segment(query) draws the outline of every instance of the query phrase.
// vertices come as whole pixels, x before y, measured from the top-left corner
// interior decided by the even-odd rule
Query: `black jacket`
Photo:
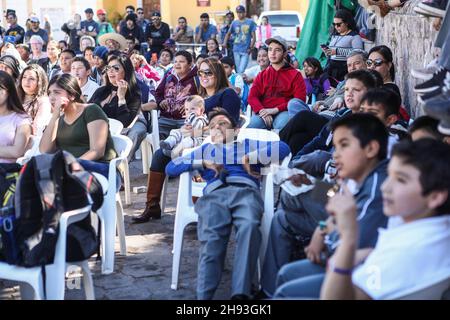
[[[151,53],[157,53],[159,56],[159,52],[165,47],[163,45],[166,40],[170,38],[170,30],[169,25],[161,21],[161,25],[159,29],[158,29],[152,24],[147,26],[145,34],[145,40],[148,41],[148,39],[152,39],[152,44],[150,48]]]

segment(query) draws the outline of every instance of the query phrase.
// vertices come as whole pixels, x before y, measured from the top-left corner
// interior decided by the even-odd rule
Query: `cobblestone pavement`
[[[102,275],[100,271],[100,262],[92,258],[90,262],[94,280],[96,300],[108,300],[125,299],[129,300],[150,299],[195,299],[196,277],[198,254],[198,244],[195,224],[188,226],[185,233],[185,239],[182,254],[178,290],[171,290],[172,253],[173,230],[176,202],[178,191],[178,179],[169,179],[167,206],[161,220],[138,225],[131,224],[131,217],[142,212],[145,206],[146,193],[132,194],[131,205],[124,207],[127,248],[128,256],[120,256],[118,240],[116,236],[116,252],[114,273],[107,275]],[[215,295],[215,299],[229,299],[233,246],[233,240],[231,240],[227,256],[221,284]],[[84,290],[79,289],[81,281],[78,273],[73,273],[67,278],[66,299],[84,299]],[[141,161],[137,160],[130,163],[131,186],[145,186],[147,181],[147,175],[143,175]],[[9,281],[0,281],[0,299],[20,299],[19,286]],[[123,204],[125,193],[121,192]]]

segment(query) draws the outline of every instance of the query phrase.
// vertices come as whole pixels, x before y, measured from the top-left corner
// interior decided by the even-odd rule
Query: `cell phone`
[[[316,180],[314,187],[311,191],[311,196],[312,200],[313,200],[320,203],[326,204],[328,200],[328,196],[327,194],[330,189],[334,187],[334,184],[321,180]]]

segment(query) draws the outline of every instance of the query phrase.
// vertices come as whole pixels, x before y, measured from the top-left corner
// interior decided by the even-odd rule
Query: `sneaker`
[[[435,16],[442,18],[444,17],[445,13],[446,6],[448,2],[447,0],[432,0],[430,1],[425,1],[419,4],[418,7],[430,13],[435,14]]]
[[[440,86],[439,88],[431,92],[423,94],[418,96],[418,101],[423,104],[428,100],[433,98],[441,94],[442,93],[442,89]]]
[[[437,59],[433,59],[427,66],[421,69],[417,68],[418,69],[413,69],[411,70],[411,74],[414,78],[421,79],[426,81],[431,79],[432,78],[434,73],[435,73],[441,68],[443,68],[438,65],[438,61]]]
[[[440,120],[439,124],[438,129],[442,134],[446,135],[450,135],[450,90],[446,91],[436,97],[425,102],[424,110],[426,114],[436,119]]]
[[[441,68],[435,73],[431,79],[423,83],[416,86],[415,85],[414,91],[417,93],[426,93],[431,92],[437,89],[443,85],[443,82],[448,72],[448,70],[444,68]]]

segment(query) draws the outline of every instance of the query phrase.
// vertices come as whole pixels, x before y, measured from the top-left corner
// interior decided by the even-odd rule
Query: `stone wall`
[[[415,85],[422,80],[417,80],[410,75],[411,68],[423,67],[434,58],[434,54],[433,44],[436,37],[437,33],[432,26],[432,20],[415,14],[413,10],[414,6],[423,0],[411,0],[402,8],[398,8],[392,11],[382,19],[377,17],[377,32],[376,45],[385,44],[393,50],[394,60],[394,64],[396,68],[396,83],[400,89],[404,103],[413,118],[423,114],[422,108],[417,100],[417,96],[413,90]]]

